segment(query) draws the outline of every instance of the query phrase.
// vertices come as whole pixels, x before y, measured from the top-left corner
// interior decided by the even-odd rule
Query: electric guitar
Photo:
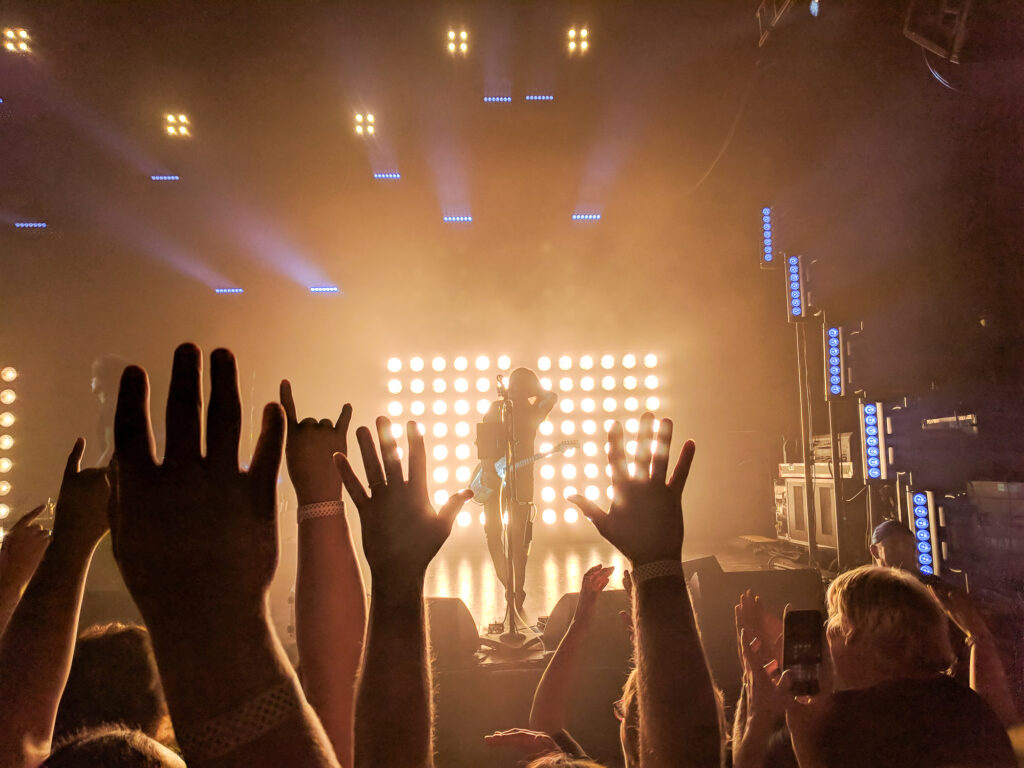
[[[474,493],[473,501],[480,505],[485,504],[499,490],[505,479],[507,463],[504,457],[494,462],[486,462],[492,465],[497,476],[497,484],[490,484],[495,482],[492,475],[489,483],[484,473],[484,462],[479,463],[474,471],[469,487]],[[550,451],[536,454],[516,462],[513,467],[517,470],[543,459],[579,447],[579,440],[570,440],[561,442]]]

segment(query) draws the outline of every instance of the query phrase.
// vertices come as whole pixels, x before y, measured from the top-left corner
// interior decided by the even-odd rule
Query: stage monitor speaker
[[[734,607],[739,601],[740,594],[749,589],[760,597],[765,610],[781,618],[785,605],[790,604],[794,610],[824,610],[824,590],[820,574],[816,569],[778,570],[698,573],[690,582],[694,606],[701,632],[703,646],[715,680],[727,695],[731,704],[741,685],[741,668],[737,653]]]
[[[474,656],[479,646],[479,638],[477,628],[471,613],[465,603],[460,598],[444,597],[426,597],[426,617],[432,653],[436,668],[454,668],[468,666],[474,664]]]

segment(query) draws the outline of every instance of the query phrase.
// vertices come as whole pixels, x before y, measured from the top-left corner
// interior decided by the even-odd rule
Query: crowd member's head
[[[57,736],[109,723],[120,723],[128,728],[137,730],[156,738],[166,717],[166,708],[148,632],[143,626],[113,623],[90,627],[82,632],[77,640],[69,677],[58,709],[55,732]]]
[[[830,586],[827,595],[828,612],[827,637],[832,658],[841,686],[847,688],[865,688],[887,680],[906,678],[926,678],[945,672],[954,660],[949,640],[947,618],[941,606],[929,590],[908,573],[892,568],[865,566],[840,575]]]
[[[106,768],[185,768],[185,763],[180,757],[159,743],[142,733],[119,726],[106,726],[76,733],[56,744],[48,757],[39,768],[81,768],[85,766],[102,766]]]
[[[601,765],[588,759],[584,759],[576,758],[560,752],[554,752],[538,758],[530,762],[526,768],[604,768]]]
[[[630,673],[623,688],[623,695],[616,707],[616,714],[620,720],[620,739],[626,768],[636,768],[640,765],[639,744],[639,732],[640,728],[639,713],[639,700],[637,686],[637,671],[635,667]]]
[[[871,539],[870,552],[876,564],[883,567],[898,568],[905,570],[917,570],[917,543],[913,533],[896,520],[886,520],[877,526],[873,531]]]

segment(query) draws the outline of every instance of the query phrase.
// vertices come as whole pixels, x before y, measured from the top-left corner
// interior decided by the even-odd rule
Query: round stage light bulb
[[[556,513],[554,509],[547,508],[543,510],[542,515],[542,521],[546,524],[550,525],[555,523],[557,517]]]
[[[402,363],[400,359],[396,357],[393,357],[388,360],[387,364],[387,368],[390,372],[395,373],[401,371]]]
[[[468,39],[468,35],[466,31],[464,30],[460,32],[460,39],[464,41]]]
[[[425,386],[423,379],[416,378],[411,381],[409,385],[410,392],[414,394],[420,394],[424,392]]]
[[[393,437],[397,440],[403,436],[404,432],[404,427],[399,423],[392,423],[391,426],[391,432]]]
[[[448,45],[448,50],[453,53],[456,51],[456,43],[454,42],[449,42]]]
[[[541,453],[547,453],[553,450],[553,444],[550,442],[544,442],[539,445],[538,452]]]
[[[484,526],[485,526],[486,522],[486,516],[484,512],[480,512],[478,516],[478,521],[479,525]]]
[[[373,123],[375,118],[374,119],[374,114],[370,113],[366,115],[366,119],[368,123]]]
[[[448,456],[448,450],[446,446],[442,445],[434,445],[432,452],[433,458],[438,461],[444,461]]]
[[[541,377],[540,382],[542,389],[548,391],[552,391],[552,379],[548,377]]]
[[[505,355],[501,355],[497,360],[497,366],[499,370],[505,371],[509,369],[511,365],[511,360],[509,356]]]
[[[537,364],[538,370],[543,371],[542,372],[550,370],[551,366],[551,362],[550,358],[546,356],[541,356],[538,360]]]
[[[440,372],[444,370],[446,366],[446,361],[444,357],[440,356],[435,356],[432,361],[432,367],[435,372]]]
[[[607,434],[611,429],[615,422],[615,420],[609,418],[604,421],[603,426],[604,432]],[[607,444],[605,447],[607,451]]]
[[[569,508],[564,511],[563,517],[566,523],[573,524],[577,522],[579,518],[578,511],[574,508]]]
[[[626,443],[626,447],[627,453],[631,455],[635,455],[637,451],[638,446],[638,442],[635,440],[631,440]]]
[[[394,394],[399,394],[402,390],[402,385],[400,380],[396,379],[390,379],[387,386],[389,393]]]
[[[0,519],[7,519],[9,516],[11,511],[10,507],[6,504],[0,504]]]
[[[653,368],[657,366],[658,360],[657,356],[654,354],[647,354],[644,358],[644,363],[645,367],[649,368]]]
[[[658,377],[652,374],[647,376],[644,381],[645,386],[649,389],[657,389],[659,382]]]
[[[469,445],[464,443],[456,446],[455,453],[456,458],[460,460],[467,460],[470,456],[471,450]]]
[[[591,419],[586,419],[582,424],[582,431],[588,435],[592,435],[596,433],[597,429],[597,425],[595,421]]]
[[[614,500],[614,490],[613,486],[609,485],[606,489],[606,495],[609,500]]]
[[[433,403],[432,410],[435,415],[443,415],[447,413],[447,403],[443,400],[437,400]]]
[[[460,43],[460,44],[459,48],[462,53],[466,53],[468,50],[468,44],[465,42]]]
[[[453,368],[457,371],[466,371],[468,367],[468,361],[466,357],[462,356],[457,356],[453,362]]]
[[[467,527],[471,524],[472,518],[470,512],[464,510],[459,512],[456,519],[458,526],[463,528]]]
[[[607,354],[602,356],[600,361],[602,369],[608,370],[613,368],[615,364],[615,359],[611,354]]]
[[[540,424],[539,429],[540,434],[547,436],[553,434],[554,426],[552,422],[548,420],[546,420]]]
[[[555,469],[552,465],[546,464],[541,467],[540,472],[542,479],[548,480],[552,480],[555,475]]]
[[[628,376],[623,379],[623,387],[628,390],[633,390],[637,388],[638,382],[636,377],[632,376]]]
[[[422,358],[418,357],[413,357],[410,361],[409,366],[410,370],[414,372],[419,372],[423,370],[424,366],[424,362]]]
[[[448,469],[444,467],[436,467],[433,473],[433,478],[435,482],[442,483],[447,482],[449,476]]]
[[[561,424],[561,434],[568,436],[574,434],[575,430],[575,422],[570,420],[564,420]]]
[[[584,40],[583,39],[580,43],[580,50],[585,52],[588,48],[588,41]]]
[[[560,370],[566,371],[572,368],[572,358],[566,355],[562,355],[559,359],[558,363]]]
[[[567,499],[578,494],[578,490],[574,486],[568,485],[563,488],[563,498]]]
[[[445,380],[441,378],[436,378],[433,382],[432,386],[434,393],[441,393],[445,392],[447,388],[447,384]]]
[[[583,370],[587,371],[592,369],[594,365],[594,359],[589,355],[585,355],[580,358],[579,363],[579,367]]]
[[[583,28],[580,32],[580,36],[584,38],[587,37],[588,33],[588,29],[587,28]]]
[[[437,490],[433,495],[433,500],[435,505],[439,506],[443,506],[448,501],[449,495],[448,491],[442,490]]]
[[[635,367],[637,362],[634,354],[628,354],[623,357],[622,362],[622,366],[627,369],[631,369]]]
[[[480,416],[485,415],[489,411],[490,407],[490,401],[486,399],[481,399],[477,401],[477,411]]]
[[[645,405],[647,410],[652,412],[657,410],[660,406],[660,401],[658,397],[654,396],[651,396],[646,399]]]
[[[556,497],[556,493],[554,488],[550,486],[546,486],[542,488],[541,495],[543,501],[550,503],[554,501]]]
[[[574,40],[570,40],[568,44],[568,50],[571,52],[575,51],[576,47],[576,43]]]
[[[600,471],[596,463],[587,463],[584,468],[584,472],[585,476],[589,479],[593,479],[598,477]]]
[[[464,416],[468,414],[470,410],[470,402],[464,399],[459,399],[461,400],[456,401],[454,408],[456,415]]]
[[[448,33],[448,39],[451,40],[455,40],[456,38],[456,34],[454,30],[449,30]]]
[[[0,377],[5,382],[11,383],[17,379],[18,373],[14,367],[8,366],[0,370]]]
[[[594,379],[589,376],[584,376],[580,381],[580,385],[581,389],[588,392],[593,390],[595,385]]]
[[[631,462],[628,466],[628,472],[630,477],[635,477],[636,471],[636,462]]]
[[[570,398],[559,401],[559,406],[561,411],[566,414],[573,412],[575,405],[574,401]]]
[[[387,409],[389,416],[396,417],[401,415],[403,411],[403,408],[401,403],[397,401],[392,401],[388,403]]]
[[[639,402],[638,398],[634,397],[629,397],[624,400],[624,408],[628,411],[633,412],[639,410]]]
[[[447,436],[448,430],[448,426],[443,422],[438,422],[433,425],[432,429],[432,433],[434,437],[438,438],[442,438]]]
[[[9,450],[13,447],[15,443],[14,439],[11,435],[5,434],[0,436],[0,450]]]
[[[561,472],[563,479],[568,480],[572,480],[576,478],[577,472],[575,465],[571,464],[564,464]]]
[[[600,495],[600,489],[595,485],[590,485],[586,487],[584,495],[588,499],[592,501],[596,501]]]
[[[613,390],[615,387],[615,378],[612,376],[606,376],[602,378],[601,384],[603,389],[607,391]]]
[[[597,455],[598,451],[597,443],[592,441],[584,442],[583,449],[584,454],[591,457]]]
[[[591,398],[584,398],[581,402],[581,408],[584,412],[588,413],[592,413],[595,409],[595,401]]]
[[[467,379],[461,377],[454,380],[453,386],[456,392],[461,393],[467,392],[469,388],[469,384]]]
[[[12,426],[16,420],[14,415],[10,412],[3,412],[0,416],[0,427],[6,428]]]
[[[476,382],[476,388],[478,392],[482,393],[486,392],[490,389],[491,383],[490,379],[483,377],[479,377]]]
[[[0,458],[0,473],[6,473],[10,471],[13,465],[12,459],[5,457],[2,458]]]
[[[475,366],[477,370],[481,371],[485,371],[489,369],[490,365],[490,361],[488,357],[483,355],[481,355],[476,358],[475,362]]]
[[[633,433],[637,432],[639,429],[639,420],[635,418],[631,418],[626,421],[625,427],[628,432]]]
[[[9,405],[15,402],[17,398],[16,394],[13,390],[9,389],[4,389],[0,394],[0,403]]]
[[[455,434],[459,437],[467,437],[470,433],[470,426],[466,421],[461,421],[455,424]]]
[[[466,466],[461,466],[457,468],[455,475],[456,479],[459,483],[466,484],[471,480],[472,473],[470,468]]]
[[[614,412],[617,407],[617,401],[613,398],[604,398],[603,404],[603,408],[605,412]]]
[[[414,401],[410,407],[410,412],[412,415],[419,416],[423,415],[425,412],[425,404],[421,401]]]
[[[2,480],[0,483],[0,495],[6,495],[10,493],[12,485],[6,480]]]
[[[573,386],[573,380],[569,377],[562,377],[559,381],[559,389],[563,392],[567,392],[572,390]]]

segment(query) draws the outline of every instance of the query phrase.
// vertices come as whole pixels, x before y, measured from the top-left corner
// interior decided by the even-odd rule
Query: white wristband
[[[300,505],[297,510],[297,520],[300,524],[305,521],[311,519],[338,516],[344,516],[345,512],[344,501],[329,501]]]
[[[684,575],[682,562],[677,560],[663,560],[644,564],[633,568],[631,575],[632,580],[634,584],[639,584],[649,580],[671,576]]]

